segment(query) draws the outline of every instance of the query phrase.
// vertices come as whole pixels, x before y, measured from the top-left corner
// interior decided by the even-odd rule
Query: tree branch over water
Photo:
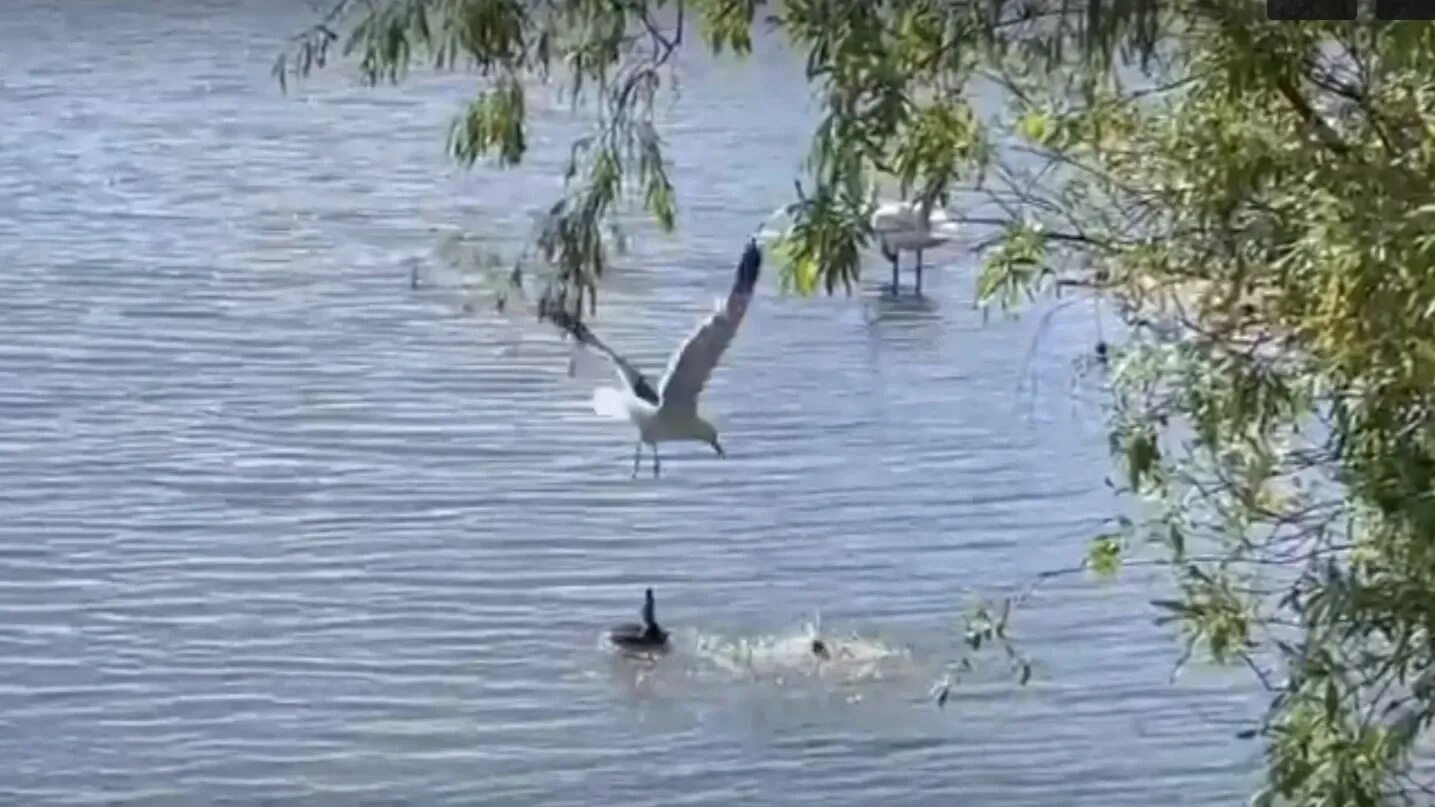
[[[624,210],[640,207],[660,229],[676,227],[674,192],[654,107],[672,83],[675,55],[698,40],[716,54],[747,54],[759,23],[777,29],[800,55],[822,108],[795,191],[791,225],[769,248],[785,289],[801,294],[849,292],[859,277],[875,195],[895,193],[934,202],[962,192],[970,226],[985,228],[975,292],[983,307],[1015,309],[1039,294],[1085,289],[1110,302],[1131,333],[1110,351],[1108,431],[1119,474],[1110,484],[1142,513],[1093,539],[1093,556],[1114,569],[1128,556],[1169,570],[1176,594],[1157,609],[1183,632],[1185,649],[1249,674],[1272,693],[1262,729],[1268,777],[1259,802],[1374,806],[1410,792],[1411,753],[1435,713],[1435,445],[1435,149],[1435,26],[1411,23],[1268,22],[1251,0],[1075,1],[1065,0],[615,0],[374,0],[332,6],[275,67],[283,83],[324,64],[340,42],[368,83],[399,82],[413,62],[475,72],[481,85],[454,127],[449,152],[462,164],[514,169],[527,155],[529,98],[552,82],[591,112],[590,130],[573,147],[563,187],[533,240],[540,316],[592,312]],[[1003,637],[1012,602],[979,618],[967,638],[983,646]],[[1022,678],[1031,667],[1010,652]]]
[[[473,69],[483,80],[481,91],[454,122],[449,135],[449,153],[467,167],[488,156],[501,168],[520,166],[528,149],[528,96],[544,87],[566,93],[573,105],[591,107],[595,119],[591,133],[574,142],[564,174],[565,191],[544,213],[535,240],[544,281],[538,311],[563,310],[578,316],[595,305],[598,284],[608,264],[612,247],[623,240],[617,214],[635,200],[664,231],[675,228],[674,193],[656,124],[656,103],[671,59],[684,42],[686,0],[599,5],[583,0],[549,0],[535,4],[513,0],[393,0],[361,4],[340,0],[313,27],[297,35],[274,65],[282,85],[325,65],[330,49],[341,39],[335,28],[344,29],[343,53],[356,58],[365,83],[399,82],[415,61],[426,59],[437,70]],[[658,12],[672,9],[670,30],[658,21]]]

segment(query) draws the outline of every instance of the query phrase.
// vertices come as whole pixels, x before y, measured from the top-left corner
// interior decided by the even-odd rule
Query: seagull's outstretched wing
[[[562,311],[548,315],[553,321],[572,335],[581,343],[593,347],[607,356],[614,365],[620,379],[636,396],[655,406],[659,405],[659,397],[657,392],[637,368],[598,339],[585,324]]]
[[[724,352],[732,340],[746,312],[759,274],[761,255],[755,240],[750,240],[737,267],[733,285],[725,301],[720,301],[717,308],[678,349],[671,357],[660,385],[663,406],[684,409],[695,409],[698,397]]]

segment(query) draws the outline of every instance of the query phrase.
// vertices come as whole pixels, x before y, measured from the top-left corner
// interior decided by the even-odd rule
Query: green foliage
[[[1414,593],[1434,584],[1431,375],[1435,328],[1425,311],[1435,300],[1435,271],[1413,223],[1435,190],[1435,164],[1424,134],[1435,124],[1434,61],[1406,50],[1417,42],[1402,26],[1262,23],[1247,6],[1236,3],[1181,7],[1184,35],[1155,80],[1169,90],[1145,95],[1093,90],[1090,105],[1071,109],[1055,98],[1017,122],[1019,132],[1071,169],[1064,184],[1095,204],[1061,219],[1102,247],[1085,251],[1091,284],[1120,299],[1137,335],[1113,367],[1113,449],[1128,471],[1123,487],[1152,501],[1156,514],[1133,528],[1165,550],[1180,597],[1156,603],[1190,643],[1218,662],[1240,661],[1255,669],[1274,695],[1263,729],[1270,768],[1268,796],[1302,804],[1383,804],[1416,791],[1405,766],[1413,739],[1429,724],[1433,702],[1410,683],[1431,661],[1435,608]]]
[[[1001,212],[985,246],[977,294],[986,305],[1009,308],[1051,289],[1081,287],[1114,302],[1131,334],[1109,363],[1111,451],[1124,470],[1118,488],[1141,499],[1142,517],[1094,543],[1085,568],[1106,575],[1144,560],[1169,567],[1175,594],[1157,603],[1162,621],[1180,629],[1189,653],[1245,665],[1270,692],[1270,710],[1257,730],[1268,756],[1267,804],[1388,804],[1421,792],[1409,776],[1410,749],[1435,717],[1435,537],[1435,163],[1435,26],[1417,23],[1268,23],[1250,0],[1088,3],[908,0],[614,0],[547,0],[377,0],[338,9],[297,43],[279,75],[323,65],[328,46],[342,39],[368,82],[397,81],[421,54],[441,69],[471,68],[486,82],[449,141],[452,155],[469,165],[487,154],[513,166],[526,154],[526,99],[551,72],[594,109],[594,131],[575,146],[564,193],[537,239],[552,275],[543,301],[575,313],[594,301],[617,207],[631,197],[665,229],[674,226],[673,194],[653,111],[669,58],[693,25],[713,52],[747,53],[759,18],[769,20],[805,58],[805,72],[824,103],[786,234],[772,248],[785,288],[801,294],[851,288],[869,240],[872,199],[885,183],[931,202],[956,194]],[[1011,647],[1007,627],[1018,598],[968,620],[967,648]],[[987,121],[973,112],[974,99],[993,87],[1007,112]]]
[[[1088,546],[1086,560],[1087,567],[1098,577],[1109,579],[1115,577],[1121,563],[1122,549],[1120,537],[1116,535],[1102,535],[1092,540]]]
[[[754,0],[707,0],[696,3],[705,33],[705,39],[713,53],[721,53],[725,50],[730,50],[739,55],[745,55],[751,51],[751,26],[759,3]]]
[[[984,304],[998,303],[1002,308],[1010,308],[1019,304],[1039,282],[1041,278],[1049,274],[1047,263],[1047,245],[1039,226],[1027,221],[1013,221],[1006,226],[1003,236],[984,257],[976,289],[977,300]]]
[[[488,157],[499,167],[520,166],[528,149],[529,97],[558,77],[558,89],[595,112],[594,130],[575,144],[564,172],[565,192],[549,209],[535,238],[546,282],[539,301],[539,311],[564,310],[576,316],[595,305],[597,288],[613,248],[622,244],[619,216],[628,205],[641,206],[663,231],[676,227],[675,196],[656,123],[656,106],[670,59],[682,41],[685,24],[683,2],[600,2],[581,0],[528,3],[517,0],[386,0],[363,3],[340,0],[318,25],[296,37],[292,47],[276,61],[275,72],[283,85],[326,64],[330,48],[341,41],[344,53],[355,58],[360,76],[368,84],[400,81],[415,63],[425,61],[438,70],[470,69],[481,78],[480,90],[450,127],[447,150],[458,163],[471,167]],[[709,23],[715,42],[739,51],[747,49],[752,4],[724,2],[697,3],[701,18]],[[676,18],[660,25],[658,16],[671,7]]]
[[[963,673],[972,671],[975,666],[973,662],[985,648],[999,647],[1009,672],[1013,675],[1021,686],[1028,684],[1033,673],[1032,661],[1018,651],[1017,645],[1010,634],[1011,621],[1014,611],[1023,601],[1024,597],[1010,597],[1003,600],[999,610],[984,604],[974,607],[965,615],[960,625],[964,652],[954,666],[958,677]]]
[[[521,81],[510,75],[504,82],[484,92],[470,104],[466,114],[455,120],[450,132],[449,149],[453,157],[462,163],[471,166],[483,155],[497,151],[501,165],[512,166],[520,163],[526,150],[526,141],[522,124],[525,113],[525,94]]]

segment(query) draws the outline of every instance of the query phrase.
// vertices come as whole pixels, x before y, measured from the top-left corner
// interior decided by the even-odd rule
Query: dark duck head
[[[658,625],[655,619],[655,609],[652,588],[646,588],[645,593],[645,601],[642,611],[642,624],[628,623],[618,625],[609,631],[609,640],[621,648],[630,650],[649,651],[667,649],[668,633]]]

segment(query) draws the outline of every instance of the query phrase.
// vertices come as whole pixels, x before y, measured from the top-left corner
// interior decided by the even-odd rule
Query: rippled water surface
[[[630,479],[632,435],[591,415],[586,399],[607,370],[583,362],[570,378],[567,347],[525,315],[466,311],[438,247],[460,228],[512,237],[556,194],[555,167],[573,130],[561,106],[537,102],[533,164],[520,171],[458,171],[442,157],[444,127],[474,80],[420,76],[403,89],[365,90],[333,71],[284,98],[266,71],[280,41],[307,19],[302,3],[53,3],[8,2],[0,36],[0,574],[0,794],[6,804],[255,802],[541,804],[1213,805],[1234,803],[1251,779],[1259,749],[1232,736],[1254,705],[1239,678],[1197,668],[1168,683],[1177,647],[1149,621],[1153,583],[1134,573],[1107,587],[1075,578],[1051,581],[1019,617],[1019,639],[1036,662],[1030,686],[1014,688],[991,656],[937,709],[927,692],[958,652],[957,617],[973,596],[1003,593],[1043,569],[1071,565],[1113,508],[1100,417],[1072,366],[1097,339],[1091,309],[1074,305],[1051,318],[1034,353],[1040,316],[984,324],[971,305],[971,263],[957,248],[928,253],[927,304],[886,300],[873,288],[830,299],[786,300],[768,271],[745,326],[705,395],[729,456],[668,446],[662,479]],[[595,328],[654,372],[727,282],[745,236],[787,194],[812,121],[794,59],[767,42],[746,65],[691,63],[669,126],[681,195],[681,236],[642,239],[608,279]],[[649,584],[677,650],[653,668],[615,657],[598,643],[603,625],[633,618]],[[806,622],[820,612],[822,630],[848,652],[821,666],[802,654]],[[871,284],[887,276],[874,254]]]

